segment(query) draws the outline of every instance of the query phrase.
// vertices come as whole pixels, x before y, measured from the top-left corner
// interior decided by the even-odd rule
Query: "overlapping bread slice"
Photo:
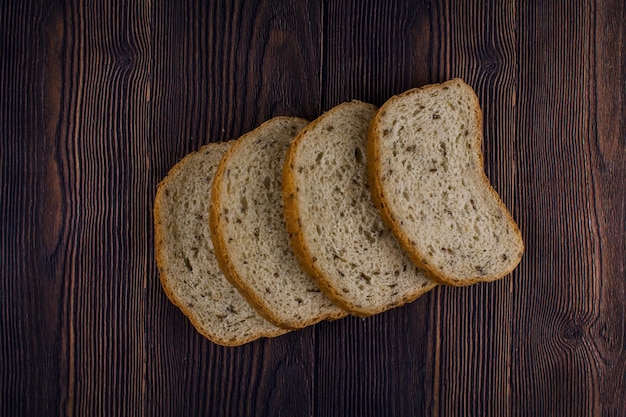
[[[353,100],[333,108],[306,127],[291,145],[283,170],[283,194],[287,228],[296,254],[303,267],[315,278],[318,284],[335,303],[354,314],[364,316],[374,314],[411,301],[433,288],[435,284],[418,269],[404,253],[391,232],[384,224],[371,200],[368,187],[365,151],[367,129],[376,109],[373,105]]]
[[[482,139],[482,112],[473,89],[458,78],[445,83],[432,85],[408,91],[387,101],[376,114],[370,128],[368,148],[369,177],[373,199],[383,217],[413,261],[444,283],[457,286],[498,279],[510,273],[520,262],[524,248],[520,231],[484,173],[481,145]]]
[[[174,166],[163,181],[159,184],[155,199],[154,212],[156,258],[162,285],[168,297],[187,316],[198,331],[214,343],[227,346],[240,345],[262,337],[276,336],[287,332],[261,317],[226,279],[218,267],[208,225],[208,211],[211,203],[210,192],[214,175],[220,160],[232,143],[225,142],[206,145],[197,152],[189,154]]]
[[[264,317],[280,326],[292,329],[301,328],[324,319],[333,319],[345,316],[345,312],[333,304],[320,290],[313,280],[300,267],[293,253],[285,227],[281,194],[282,184],[282,166],[288,146],[296,135],[308,122],[302,119],[291,117],[275,117],[238,139],[222,160],[219,166],[212,189],[212,205],[210,213],[210,227],[218,261],[227,278]]]

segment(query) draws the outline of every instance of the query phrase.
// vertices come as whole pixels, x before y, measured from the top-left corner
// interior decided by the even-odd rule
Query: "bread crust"
[[[235,340],[221,339],[220,337],[201,325],[196,319],[191,309],[182,302],[170,284],[169,276],[166,271],[165,258],[163,245],[164,235],[164,229],[162,215],[162,194],[167,183],[184,167],[188,160],[192,158],[199,153],[203,153],[210,150],[215,147],[219,143],[210,143],[187,155],[172,167],[165,178],[157,185],[157,190],[155,195],[153,211],[155,238],[155,255],[157,267],[159,271],[160,283],[167,297],[188,319],[197,331],[210,341],[221,346],[233,347],[245,344],[261,338],[278,336],[287,333],[284,329],[277,328],[272,332],[260,332],[245,338]]]
[[[246,138],[256,135],[256,131],[271,123],[281,120],[288,121],[295,118],[284,116],[278,116],[263,123],[256,129],[244,135],[227,151],[217,169],[211,193],[212,204],[209,214],[209,226],[218,264],[228,280],[260,315],[269,321],[284,329],[295,330],[317,323],[323,320],[332,320],[345,317],[346,313],[340,312],[323,316],[318,316],[311,320],[298,322],[286,321],[267,308],[261,298],[251,291],[237,271],[229,254],[221,225],[219,207],[222,203],[220,185],[224,178],[227,164],[245,142]]]
[[[368,138],[366,152],[368,163],[368,178],[372,199],[383,220],[392,231],[411,260],[421,269],[425,270],[435,279],[444,285],[455,286],[466,286],[481,282],[489,282],[497,280],[511,273],[518,266],[524,251],[524,245],[521,232],[502,200],[491,184],[484,171],[484,160],[482,151],[483,131],[482,111],[476,95],[472,94],[476,118],[477,132],[474,132],[475,144],[472,149],[476,154],[479,162],[476,166],[476,174],[482,184],[496,202],[513,228],[514,233],[519,241],[521,248],[518,260],[509,268],[496,275],[486,276],[478,276],[460,279],[447,275],[443,271],[428,263],[425,256],[413,245],[398,221],[394,217],[387,204],[388,199],[385,194],[384,188],[381,180],[381,159],[379,126],[381,118],[395,101],[413,94],[435,90],[461,82],[465,85],[464,81],[458,78],[439,84],[433,84],[409,90],[399,95],[392,97],[380,107],[373,119],[368,130]]]
[[[329,277],[318,267],[304,236],[300,220],[299,208],[297,203],[299,191],[294,173],[298,146],[303,140],[305,135],[325,120],[323,114],[301,130],[292,143],[286,157],[283,169],[283,204],[287,230],[297,259],[304,270],[313,277],[317,284],[332,302],[356,316],[365,317],[380,313],[387,310],[413,301],[435,287],[436,283],[421,288],[400,298],[394,303],[375,309],[370,310],[361,308],[348,300],[333,284]],[[334,108],[349,105],[349,103],[343,103]]]

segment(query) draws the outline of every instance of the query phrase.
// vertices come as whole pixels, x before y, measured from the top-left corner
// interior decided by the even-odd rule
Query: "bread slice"
[[[162,285],[168,297],[189,319],[198,331],[214,343],[227,346],[240,345],[262,337],[272,337],[286,332],[282,329],[263,319],[225,278],[219,269],[209,234],[208,215],[210,190],[214,174],[219,162],[232,143],[214,143],[188,155],[175,165],[158,187],[154,205],[154,217],[156,258]]]
[[[210,226],[218,261],[227,278],[265,318],[282,327],[296,329],[327,319],[343,317],[347,314],[326,298],[311,278],[300,268],[292,250],[285,227],[281,194],[282,184],[282,166],[288,146],[296,135],[308,122],[302,119],[291,117],[276,117],[238,139],[235,145],[229,150],[220,163],[212,189],[213,204],[210,213]]]
[[[510,273],[520,262],[524,249],[520,230],[484,173],[481,145],[482,139],[482,112],[473,89],[458,78],[442,84],[431,85],[411,90],[390,99],[381,107],[371,123],[367,152],[372,198],[383,217],[413,261],[446,284],[459,286],[498,279]]]
[[[283,193],[286,223],[295,252],[302,265],[316,280],[318,284],[336,304],[356,315],[365,316],[374,314],[411,301],[433,288],[436,284],[419,271],[404,253],[389,229],[385,226],[371,200],[368,188],[365,151],[367,128],[377,108],[373,105],[353,100],[331,109],[304,129],[290,147],[283,171]]]

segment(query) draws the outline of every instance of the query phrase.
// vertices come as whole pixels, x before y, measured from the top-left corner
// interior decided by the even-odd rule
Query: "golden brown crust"
[[[185,164],[187,159],[205,151],[216,145],[214,144],[208,144],[198,150],[187,155],[171,168],[166,177],[158,184],[154,202],[153,214],[154,218],[155,242],[155,256],[160,279],[161,285],[167,297],[187,318],[198,332],[213,343],[228,347],[233,347],[245,344],[261,338],[278,336],[287,333],[282,329],[277,329],[272,332],[260,332],[246,338],[238,339],[234,341],[221,339],[197,322],[192,311],[180,300],[170,285],[169,277],[167,276],[163,251],[164,228],[163,225],[161,204],[163,199],[162,194],[166,184]]]
[[[418,289],[414,292],[406,295],[395,303],[372,310],[364,309],[352,303],[339,292],[332,282],[317,265],[304,237],[300,221],[299,209],[296,198],[299,192],[294,173],[297,148],[307,132],[313,129],[322,121],[321,117],[312,122],[300,132],[292,143],[286,156],[283,172],[283,202],[286,225],[290,240],[297,259],[301,266],[315,281],[329,299],[338,306],[354,315],[361,317],[367,317],[407,303],[413,301],[435,287],[436,283]]]
[[[442,284],[453,286],[465,286],[477,283],[494,281],[507,275],[513,271],[519,262],[514,263],[512,267],[497,275],[466,278],[459,280],[447,275],[442,271],[427,262],[425,258],[411,242],[386,204],[386,199],[381,180],[380,142],[379,126],[381,116],[386,114],[387,109],[394,101],[416,93],[431,90],[437,90],[447,85],[464,81],[458,79],[454,79],[441,84],[433,84],[409,90],[397,96],[390,98],[378,111],[372,121],[368,130],[368,139],[367,143],[368,177],[373,202],[379,211],[383,220],[392,231],[409,257],[416,265]],[[482,129],[482,112],[477,97],[472,95],[475,102],[477,130],[475,150],[479,161],[476,167],[478,176],[489,191],[507,217],[512,226],[515,233],[521,244],[520,261],[524,250],[524,246],[521,232],[508,210],[491,184],[484,171],[484,161],[482,151],[483,134]]]
[[[211,198],[213,203],[209,215],[209,224],[217,261],[221,269],[228,280],[243,296],[254,309],[264,318],[282,328],[293,330],[299,329],[319,322],[323,320],[332,320],[342,318],[346,314],[338,313],[317,317],[313,320],[295,323],[290,322],[286,322],[264,306],[264,302],[255,293],[250,290],[236,270],[227,249],[221,224],[219,212],[219,207],[222,203],[220,194],[220,185],[225,174],[226,166],[233,155],[237,153],[239,148],[248,136],[256,133],[252,131],[238,139],[225,155],[219,165],[215,176],[211,194]],[[290,120],[290,117],[277,117],[280,119]],[[261,129],[268,121],[263,124],[257,129]]]

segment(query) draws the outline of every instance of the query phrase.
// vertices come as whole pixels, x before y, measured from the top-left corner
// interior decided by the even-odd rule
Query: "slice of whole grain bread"
[[[481,145],[482,139],[482,111],[473,89],[458,78],[442,84],[437,84],[411,90],[390,99],[379,109],[371,124],[367,152],[372,197],[382,216],[413,261],[443,283],[458,286],[499,279],[508,274],[518,265],[525,248],[518,227],[484,173]]]

